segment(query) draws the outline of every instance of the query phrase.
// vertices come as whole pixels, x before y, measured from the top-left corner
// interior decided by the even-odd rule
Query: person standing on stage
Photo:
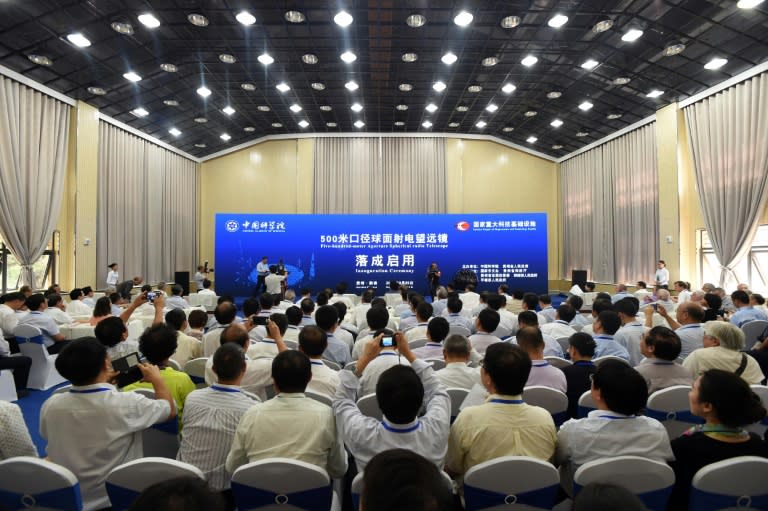
[[[256,268],[258,276],[255,294],[263,293],[266,289],[266,285],[265,280],[267,276],[270,273],[267,256],[263,256],[260,262],[257,264]]]
[[[669,279],[669,271],[666,267],[665,260],[659,260],[657,264],[657,270],[655,274],[655,285],[661,288],[668,289]]]
[[[119,279],[118,268],[118,263],[113,263],[108,266],[109,270],[106,281],[107,292],[114,292],[116,288]]]
[[[427,277],[429,288],[429,293],[433,300],[436,294],[439,283],[441,273],[438,266],[436,262],[432,262],[428,270]]]

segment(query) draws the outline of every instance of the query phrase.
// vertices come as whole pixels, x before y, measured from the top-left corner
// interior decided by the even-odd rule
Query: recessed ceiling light
[[[582,103],[578,105],[578,108],[582,110],[583,111],[587,111],[591,109],[594,105],[589,101],[583,101]]]
[[[290,86],[284,82],[281,82],[276,85],[276,89],[281,92],[283,93],[287,92],[291,90]]]
[[[501,130],[506,133],[514,131],[514,127],[508,126],[506,126]]]
[[[320,108],[320,110],[325,112],[332,111],[332,107],[329,105],[321,105]]]
[[[530,55],[527,56],[521,60],[521,64],[527,67],[530,67],[537,63],[538,59],[537,57]]]
[[[175,127],[168,130],[168,133],[176,137],[180,136],[183,133]]]
[[[193,145],[198,148],[206,148],[207,146],[206,144],[202,143],[197,143]]]
[[[589,59],[584,62],[581,65],[582,68],[587,70],[591,70],[598,66],[599,62],[593,59]]]
[[[447,52],[441,57],[441,61],[446,64],[450,65],[456,62],[458,58],[455,54],[451,52]]]
[[[495,104],[491,103],[485,107],[485,110],[491,113],[493,113],[497,111],[499,107]]]
[[[533,110],[529,110],[524,113],[524,116],[528,117],[532,117],[536,116],[538,112]]]
[[[477,122],[476,122],[475,126],[480,129],[482,129],[486,127],[488,122],[481,120]]]
[[[195,122],[203,124],[208,122],[207,118],[203,117],[198,117],[194,118],[194,120]]]
[[[406,124],[402,121],[397,121],[393,124],[396,126],[403,126]]]
[[[221,135],[220,134],[220,138],[225,142],[231,140],[231,136],[225,133]]]
[[[334,22],[341,27],[346,27],[353,23],[353,18],[350,14],[345,11],[341,11],[334,16]]]
[[[247,126],[242,129],[246,132],[255,132],[255,127],[251,126]]]
[[[359,86],[355,81],[351,80],[345,83],[345,88],[346,88],[350,91],[355,91],[360,88],[359,87]]]
[[[430,121],[426,120],[427,121],[422,122],[421,126],[427,129],[431,128],[433,125],[434,124]]]
[[[723,58],[715,57],[710,60],[707,64],[703,67],[708,70],[716,70],[724,66],[728,61],[727,59]]]
[[[763,2],[765,0],[739,0],[737,3],[737,7],[741,8],[742,9],[750,9],[755,7]]]
[[[559,144],[554,144],[556,145],[552,145],[552,149],[555,150],[562,149],[563,146]]]
[[[297,113],[301,111],[302,111],[303,108],[299,105],[294,103],[289,108],[292,112]]]
[[[680,54],[686,49],[686,45],[679,42],[672,42],[667,45],[664,49],[662,53],[663,56],[668,57]]]
[[[38,65],[49,66],[53,65],[53,61],[49,58],[45,56],[41,55],[33,54],[28,55],[28,59],[32,62]]]
[[[612,120],[618,119],[622,117],[623,115],[622,113],[618,112],[613,112],[615,113],[610,113],[607,115],[607,119]]]
[[[220,54],[218,57],[221,62],[228,64],[233,64],[237,61],[236,57],[230,54]]]
[[[206,98],[212,94],[211,90],[204,86],[202,86],[196,90],[197,94],[203,97],[204,98]]]
[[[652,98],[656,98],[664,94],[664,91],[658,90],[659,89],[655,89],[650,92],[646,94],[646,97]]]
[[[407,52],[402,55],[401,59],[405,62],[410,63],[414,62],[418,59],[418,55],[415,53],[411,52]]]
[[[269,106],[265,105],[258,105],[256,109],[262,112],[267,112],[271,111],[271,108]]]
[[[229,105],[226,105],[222,110],[222,112],[229,116],[233,115],[236,112],[234,108]]]
[[[139,107],[131,111],[132,114],[137,117],[144,117],[148,115],[149,113],[147,110],[142,107]]]
[[[622,35],[621,39],[626,42],[632,42],[637,40],[643,35],[643,31],[638,28],[630,28]]]
[[[397,104],[395,108],[400,111],[404,111],[409,109],[408,105],[404,104]]]
[[[406,24],[413,28],[418,28],[422,26],[426,23],[426,17],[420,14],[411,14],[406,19]]]
[[[592,28],[592,32],[597,33],[601,33],[606,31],[612,28],[613,24],[613,20],[610,18],[604,18],[599,21],[595,23],[595,24]]]
[[[467,88],[468,92],[473,93],[478,93],[482,91],[482,86],[476,85],[472,85]]]
[[[537,137],[533,136],[529,136],[526,140],[527,142],[531,144],[535,143],[538,139]]]
[[[310,125],[308,121],[306,120],[302,120],[298,122],[298,126],[302,128],[302,129],[306,128]]]
[[[291,10],[286,12],[284,16],[287,21],[291,23],[300,23],[304,22],[306,18],[304,14],[299,11],[295,11]]]
[[[501,19],[500,25],[502,28],[509,29],[517,27],[521,22],[521,18],[518,16],[507,16]]]
[[[134,29],[130,23],[122,21],[116,21],[111,23],[111,28],[115,31],[121,34],[126,35],[131,35],[134,33]]]
[[[174,73],[178,71],[178,67],[176,65],[169,63],[161,63],[160,67],[163,71],[167,72]]]
[[[282,128],[283,126],[283,124],[278,122],[271,123],[271,125],[274,128]]]
[[[447,86],[444,82],[440,81],[436,81],[432,86],[435,91],[440,92],[441,92],[445,90]]]
[[[561,97],[562,96],[562,92],[558,91],[551,91],[547,93],[546,97],[549,99],[557,99]]]
[[[331,127],[332,128],[337,126],[337,123],[335,122],[327,122],[326,125],[327,127]]]
[[[433,113],[438,110],[438,106],[433,103],[429,103],[425,108],[428,112]]]
[[[128,72],[123,74],[123,77],[128,80],[132,82],[136,82],[141,81],[142,77],[136,73],[131,71]]]
[[[313,82],[312,84],[311,82],[311,87],[315,90],[316,90],[320,91],[325,90],[326,87],[324,83],[318,82]]]
[[[559,119],[554,119],[554,120],[550,122],[550,125],[555,128],[558,128],[563,125],[563,121]]]
[[[351,105],[350,109],[355,112],[358,113],[363,110],[363,106],[362,105],[358,103],[353,103],[355,104]]]
[[[450,122],[448,126],[452,128],[456,128],[460,126],[460,123],[458,122]]]
[[[341,60],[345,62],[346,63],[350,63],[354,62],[357,58],[357,57],[354,52],[348,51],[346,51],[340,55]]]
[[[626,77],[617,77],[611,82],[615,85],[623,85],[628,84],[631,80],[630,78]]]
[[[269,65],[273,63],[274,62],[274,58],[270,55],[267,53],[263,53],[257,57],[257,59],[261,64],[265,65]]]
[[[399,83],[398,89],[403,92],[409,92],[413,90],[413,85],[411,84],[405,83],[401,83],[400,85]]]
[[[319,60],[317,56],[317,55],[309,53],[308,54],[304,54],[302,57],[302,61],[307,64],[312,65],[317,64]]]
[[[243,83],[239,86],[244,90],[249,91],[254,91],[257,89],[256,88],[255,84],[251,83]]]
[[[235,16],[236,20],[243,25],[252,25],[256,22],[256,18],[253,15],[246,11],[242,11]]]
[[[145,13],[138,16],[138,21],[148,28],[152,29],[156,28],[160,26],[160,22],[153,14],[149,13]]]
[[[575,134],[578,137],[584,137],[588,136],[589,132],[585,131],[580,131]]]
[[[365,125],[365,123],[363,121],[359,120],[357,120],[354,124],[355,127],[359,129],[364,127]]]
[[[163,103],[167,106],[177,106],[179,105],[179,101],[174,99],[168,99],[163,101]]]
[[[556,14],[549,19],[547,23],[551,27],[556,28],[560,28],[568,22],[569,17],[562,14]]]
[[[481,62],[482,66],[487,67],[492,67],[498,64],[499,60],[497,57],[486,57],[488,58],[484,58]]]
[[[209,22],[208,18],[200,14],[193,13],[187,16],[188,21],[193,25],[203,27],[208,26]]]
[[[502,88],[501,90],[506,94],[510,94],[516,90],[516,86],[514,84],[510,83],[506,83]]]
[[[473,15],[466,11],[460,11],[454,18],[454,23],[459,26],[464,27],[469,25],[473,20]]]
[[[96,86],[92,86],[87,88],[87,91],[92,94],[97,95],[104,95],[108,92],[104,88]]]
[[[85,37],[82,33],[76,32],[78,33],[73,33],[66,36],[67,39],[73,44],[78,47],[87,47],[91,45],[90,40]]]
[[[469,107],[465,105],[460,105],[456,107],[456,110],[460,112],[467,112],[469,109]]]

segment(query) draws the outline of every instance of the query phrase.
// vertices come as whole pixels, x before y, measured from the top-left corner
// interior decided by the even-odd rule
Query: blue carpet
[[[57,388],[70,384],[66,382],[45,391],[29,390],[29,395],[18,400],[16,403],[21,409],[28,429],[33,442],[36,446],[39,454],[42,457],[46,456],[45,450],[47,443],[40,435],[39,427],[40,419],[40,410],[43,404]]]

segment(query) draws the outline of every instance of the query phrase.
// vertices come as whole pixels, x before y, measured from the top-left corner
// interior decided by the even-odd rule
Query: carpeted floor
[[[40,436],[39,428],[40,410],[45,401],[57,388],[68,385],[68,383],[64,383],[45,391],[29,390],[29,395],[20,399],[16,402],[21,408],[28,429],[32,439],[38,450],[39,455],[42,457],[46,456],[45,450],[47,442]]]

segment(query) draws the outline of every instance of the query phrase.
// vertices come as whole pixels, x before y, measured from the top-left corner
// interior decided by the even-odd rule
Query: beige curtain
[[[318,138],[315,142],[313,211],[318,214],[355,214],[444,213],[446,209],[445,144],[444,139],[435,137],[415,138],[372,137],[368,138]]]
[[[194,271],[196,264],[196,163],[102,121],[99,136],[99,168],[97,234],[97,276],[100,283],[105,281],[108,263],[117,262],[121,265],[121,279],[127,280],[134,276],[142,276],[147,282],[172,281],[175,271]]]
[[[721,287],[734,276],[733,269],[749,251],[768,198],[768,74],[764,73],[684,109],[693,156],[698,198],[715,254],[722,265],[720,280]]]
[[[20,283],[35,286],[35,276],[31,265],[40,258],[50,240],[58,218],[63,191],[64,176],[66,172],[70,109],[67,105],[12,80],[0,76],[0,231],[9,249],[22,266]]]

